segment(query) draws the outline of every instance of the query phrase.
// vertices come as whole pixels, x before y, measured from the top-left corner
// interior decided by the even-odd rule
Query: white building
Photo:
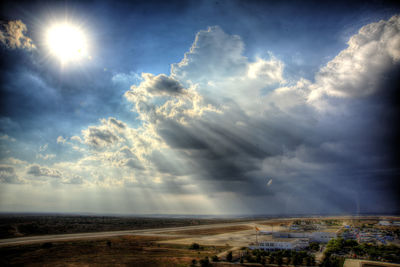
[[[279,238],[306,238],[313,242],[327,243],[330,239],[334,238],[338,237],[337,236],[336,232],[274,232],[272,237]]]
[[[391,222],[390,221],[382,220],[380,222],[379,220],[379,225],[386,226],[390,226],[391,224]]]
[[[267,251],[284,250],[300,250],[306,248],[309,244],[309,239],[289,238],[290,239],[284,238],[279,238],[281,239],[265,240],[261,241],[256,245],[250,246],[250,249],[258,249]]]
[[[326,243],[330,241],[331,239],[336,238],[337,238],[337,236],[336,232],[312,232],[309,238],[310,238],[310,241],[315,242]]]

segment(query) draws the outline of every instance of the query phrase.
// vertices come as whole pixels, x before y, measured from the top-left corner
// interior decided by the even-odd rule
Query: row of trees
[[[377,245],[369,244],[365,243],[361,244],[354,240],[345,240],[342,238],[336,238],[329,241],[326,247],[324,254],[324,258],[320,265],[322,267],[342,267],[346,256],[350,256],[354,258],[361,258],[370,260],[381,261],[386,261],[396,263],[400,263],[400,248],[394,245]]]
[[[241,257],[241,262],[242,264],[245,260],[250,263],[272,264],[276,264],[280,266],[284,264],[288,265],[291,264],[295,266],[301,265],[314,266],[315,264],[315,259],[314,255],[311,255],[304,251],[299,252],[295,251],[285,250],[271,252],[260,250],[253,250],[251,254],[247,252],[245,256]]]
[[[394,245],[375,245],[366,243],[360,244],[354,240],[345,240],[342,238],[336,238],[329,241],[326,247],[325,253],[325,257],[334,256],[342,256],[349,255],[352,257],[361,258],[365,258],[371,260],[380,260],[387,261],[395,263],[400,263],[400,248]]]

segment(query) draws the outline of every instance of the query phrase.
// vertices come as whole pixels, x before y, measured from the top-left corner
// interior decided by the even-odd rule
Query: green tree
[[[309,249],[313,251],[318,251],[320,247],[320,244],[317,242],[311,242],[309,245]]]

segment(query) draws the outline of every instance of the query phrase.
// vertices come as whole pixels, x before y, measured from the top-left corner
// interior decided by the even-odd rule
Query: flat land
[[[287,230],[290,223],[296,219],[233,220],[195,219],[162,219],[144,218],[142,223],[139,218],[107,218],[102,221],[99,217],[91,218],[73,218],[67,217],[66,221],[76,220],[75,226],[70,227],[65,221],[65,218],[56,218],[57,221],[53,222],[49,219],[28,222],[26,218],[19,220],[14,218],[11,224],[22,230],[21,224],[40,225],[30,232],[19,237],[4,238],[0,240],[0,266],[18,266],[22,265],[33,266],[139,266],[189,266],[194,258],[198,261],[206,256],[210,258],[216,255],[221,258],[225,257],[229,251],[233,251],[234,257],[238,258],[241,247],[247,247],[256,240],[255,226],[265,232]],[[332,219],[325,222],[325,228],[339,228],[337,220]],[[83,222],[90,222],[90,231],[85,233],[80,231],[85,228]],[[230,263],[213,263],[213,266],[236,266]],[[54,227],[58,225],[70,230],[63,234],[58,234],[61,228]],[[37,235],[31,234],[39,229],[46,229],[45,234]],[[95,229],[120,229],[124,230],[112,231],[91,231]],[[269,239],[272,235],[257,235],[258,239]],[[200,249],[190,249],[193,243],[200,244]],[[125,229],[130,224],[137,225],[131,229]],[[49,225],[41,223],[47,220]],[[96,222],[101,223],[96,227]],[[207,221],[212,223],[206,225]]]
[[[254,222],[236,222],[230,223],[179,227],[146,229],[125,231],[112,231],[108,232],[34,236],[4,239],[0,239],[0,266],[13,266],[17,265],[40,266],[108,266],[112,265],[127,266],[189,266],[193,259],[200,260],[207,256],[210,258],[215,255],[224,256],[230,249],[237,249],[237,245],[245,246],[253,239],[249,236],[255,237]],[[196,242],[200,244],[200,249],[190,249],[190,245]],[[224,266],[223,262],[218,266]]]
[[[117,231],[162,228],[189,226],[206,225],[222,223],[231,223],[244,221],[242,219],[218,219],[196,218],[162,218],[152,217],[148,218],[144,217],[127,217],[105,216],[84,216],[76,215],[72,216],[48,215],[26,215],[0,214],[0,239],[5,238],[22,237],[43,235],[64,234],[84,233]]]
[[[112,265],[123,266],[188,266],[193,259],[200,259],[206,256],[210,257],[222,251],[227,249],[227,247],[209,246],[204,246],[199,250],[190,250],[189,246],[160,244],[157,242],[166,238],[153,236],[121,236],[119,237],[103,238],[87,240],[82,240],[66,241],[53,243],[39,243],[27,245],[8,246],[0,248],[0,266],[7,266],[17,265],[38,266],[110,266]]]

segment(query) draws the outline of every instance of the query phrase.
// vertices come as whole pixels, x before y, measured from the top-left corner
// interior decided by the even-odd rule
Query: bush
[[[196,250],[200,249],[200,245],[197,243],[192,243],[189,248],[189,249]]]
[[[209,261],[208,257],[203,258],[205,259],[200,260],[200,263],[201,267],[205,267],[212,266]]]
[[[233,258],[232,253],[232,251],[230,251],[227,255],[226,260],[230,262],[231,262]]]
[[[51,242],[47,242],[43,244],[42,247],[42,248],[47,249],[53,247],[53,244]]]
[[[318,242],[311,242],[309,245],[309,249],[313,251],[318,251],[320,246]]]

